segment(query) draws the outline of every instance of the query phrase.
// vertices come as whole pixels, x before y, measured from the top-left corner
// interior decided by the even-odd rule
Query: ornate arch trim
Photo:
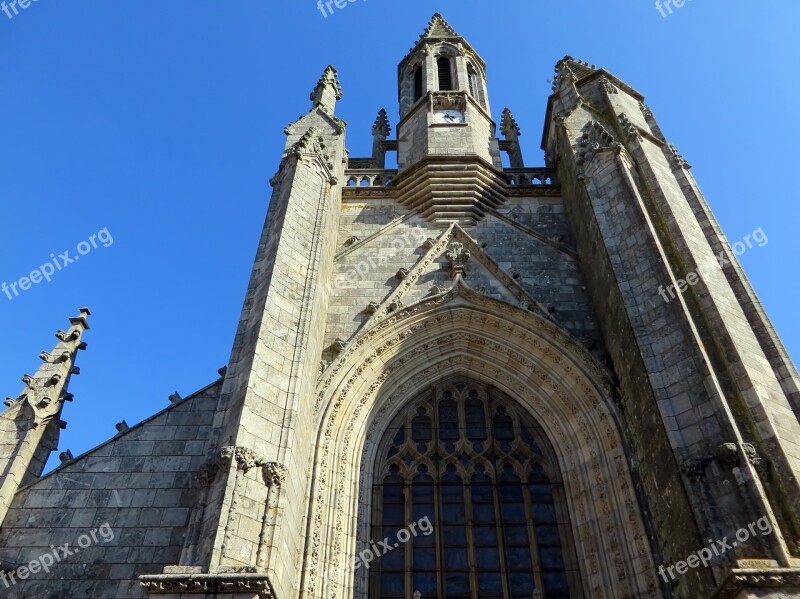
[[[399,311],[356,338],[324,373],[319,383],[315,411],[319,424],[309,512],[309,535],[305,557],[302,597],[350,597],[356,584],[357,598],[366,597],[363,576],[355,580],[351,557],[367,542],[366,532],[371,495],[367,492],[381,435],[399,409],[425,386],[452,375],[468,373],[472,378],[492,384],[517,401],[545,430],[559,460],[585,592],[593,598],[658,597],[658,587],[652,557],[611,398],[612,390],[607,372],[585,349],[556,325],[532,313],[479,294],[458,280],[450,291]]]

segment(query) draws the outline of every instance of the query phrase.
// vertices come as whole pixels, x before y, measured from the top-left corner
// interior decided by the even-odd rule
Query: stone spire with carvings
[[[500,146],[507,150],[512,168],[524,168],[524,163],[519,138],[521,135],[521,131],[509,108],[505,108],[502,114],[502,120],[500,129],[506,140]]]
[[[382,108],[379,112],[372,129],[373,141],[373,157],[375,164],[375,168],[381,169],[385,168],[386,144],[386,140],[391,133],[391,126],[389,122],[386,110]]]
[[[329,115],[333,115],[335,110],[336,102],[342,98],[342,89],[338,80],[337,71],[331,64],[325,70],[310,96],[313,105],[312,108],[318,107]]]
[[[17,490],[40,476],[52,451],[57,449],[60,429],[67,426],[60,418],[64,402],[73,400],[67,389],[71,376],[79,374],[80,370],[75,364],[77,352],[87,347],[82,338],[84,332],[90,328],[87,319],[90,314],[88,308],[81,308],[78,316],[69,319],[71,326],[67,331],[57,331],[56,336],[59,341],[51,352],[43,351],[39,356],[43,363],[34,375],[25,374],[22,378],[25,387],[17,397],[4,400],[7,409],[0,415],[0,472],[4,473],[0,485],[0,521],[1,525]]]

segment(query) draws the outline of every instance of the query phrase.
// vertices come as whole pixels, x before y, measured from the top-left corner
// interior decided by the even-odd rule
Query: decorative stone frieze
[[[207,574],[164,574],[141,576],[140,583],[149,596],[170,595],[177,597],[186,594],[194,594],[212,596],[224,596],[231,595],[237,598],[268,599],[277,599],[271,586],[268,575],[261,573],[243,573]]]

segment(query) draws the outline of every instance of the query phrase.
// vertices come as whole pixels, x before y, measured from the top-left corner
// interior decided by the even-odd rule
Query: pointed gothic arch
[[[471,598],[532,597],[537,590],[549,599],[573,599],[584,596],[558,460],[545,432],[517,402],[492,385],[476,382],[465,372],[424,390],[402,409],[385,430],[379,446],[372,485],[371,539],[405,541],[370,564],[369,597],[404,599],[413,591],[420,591],[423,597]]]
[[[458,281],[451,290],[389,315],[346,345],[340,356],[321,374],[316,407],[319,433],[312,482],[308,541],[304,566],[303,597],[367,597],[367,576],[353,570],[355,555],[370,546],[371,488],[379,443],[388,424],[421,389],[458,374],[497,387],[531,415],[547,433],[562,474],[582,585],[587,596],[610,599],[623,596],[656,597],[659,593],[649,543],[614,410],[605,370],[577,343],[558,326],[533,313],[483,296]]]

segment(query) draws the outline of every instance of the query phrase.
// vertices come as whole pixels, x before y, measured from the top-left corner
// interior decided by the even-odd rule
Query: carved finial
[[[427,38],[441,38],[460,37],[452,27],[447,22],[440,13],[436,12],[433,16],[429,24],[420,38],[420,40]]]
[[[86,307],[81,307],[83,308],[79,308],[79,315],[75,317],[71,317],[69,320],[73,327],[79,327],[87,331],[90,327],[88,323],[88,318],[91,314],[90,310]]]
[[[380,109],[372,130],[373,140],[373,154],[374,168],[385,169],[387,147],[386,146],[386,140],[391,132],[391,127],[385,109]]]
[[[501,127],[501,131],[507,139],[521,135],[521,131],[509,108],[505,108],[502,114]]]
[[[579,61],[568,55],[556,63],[555,72],[555,77],[553,81],[553,92],[561,87],[562,83],[569,82],[575,82],[595,72],[596,69],[594,65],[590,65],[583,61]]]
[[[324,72],[310,96],[314,108],[319,107],[325,112],[332,115],[335,108],[336,101],[342,98],[342,90],[337,75],[336,69],[330,64]]]
[[[471,256],[470,252],[464,248],[463,244],[459,242],[452,242],[449,247],[446,256],[450,262],[452,268],[451,277],[455,277],[458,275],[464,275],[464,269],[465,265]]]
[[[506,138],[507,150],[511,168],[524,168],[524,162],[519,141],[519,136],[521,135],[521,131],[510,110],[511,109],[505,108],[502,114],[501,127],[501,131]]]
[[[386,110],[382,108],[379,112],[372,129],[373,136],[379,136],[385,139],[391,134],[391,126],[389,122]]]

